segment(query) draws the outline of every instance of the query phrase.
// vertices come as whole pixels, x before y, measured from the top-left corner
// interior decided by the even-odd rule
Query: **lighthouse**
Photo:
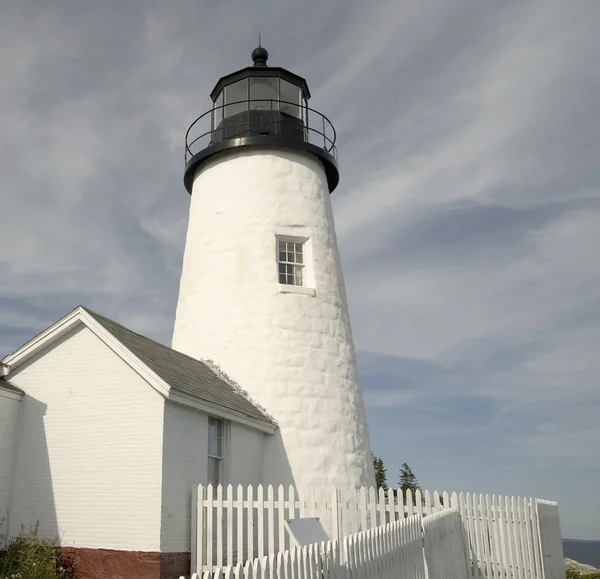
[[[339,181],[335,129],[327,117],[309,107],[310,92],[305,79],[285,69],[268,65],[268,52],[261,46],[252,52],[253,65],[220,78],[210,95],[213,107],[193,122],[186,134],[186,161],[183,185],[192,196],[172,347],[195,358],[214,362],[275,419],[278,428],[274,436],[266,436],[263,457],[263,484],[292,484],[298,488],[339,486],[347,488],[374,484],[370,444],[330,198]]]

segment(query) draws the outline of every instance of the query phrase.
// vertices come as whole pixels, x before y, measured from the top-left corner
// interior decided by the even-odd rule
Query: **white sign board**
[[[309,518],[302,518],[286,520],[284,524],[290,536],[292,546],[296,546],[301,547],[315,543],[326,542],[330,540],[321,523],[318,517],[311,517]]]

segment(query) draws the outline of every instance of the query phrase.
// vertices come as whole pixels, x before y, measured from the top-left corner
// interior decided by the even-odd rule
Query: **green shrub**
[[[0,558],[0,579],[76,579],[73,567],[73,562],[62,556],[57,540],[43,539],[38,536],[38,530],[37,526],[27,532],[23,527],[19,535],[9,540],[4,547],[5,553]]]
[[[600,579],[600,573],[582,574],[574,570],[567,570],[566,573],[566,579]]]

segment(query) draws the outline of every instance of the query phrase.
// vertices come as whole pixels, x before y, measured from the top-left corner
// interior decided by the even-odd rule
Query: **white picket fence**
[[[544,556],[559,569],[558,555],[548,556],[541,548],[556,550],[554,538],[541,542],[544,526],[557,527],[552,531],[545,532],[548,537],[560,536],[558,516],[537,520],[540,500],[452,493],[415,493],[414,501],[410,490],[406,493],[362,488],[348,491],[332,489],[324,493],[315,493],[313,489],[297,494],[293,487],[273,489],[270,485],[266,490],[261,486],[234,489],[199,485],[195,490],[192,518],[192,569],[199,573],[235,566],[290,550],[289,538],[284,529],[284,520],[302,517],[319,517],[330,538],[341,545],[345,537],[418,515],[423,518],[453,508],[458,511],[464,530],[465,557],[474,577],[505,576],[521,579],[554,579],[554,575],[544,575]]]
[[[464,527],[457,508],[454,508],[432,514],[422,519],[423,537],[423,552],[428,579],[465,579],[470,573],[471,568],[467,558],[467,554]]]
[[[193,575],[192,579],[371,579],[467,579],[468,569],[464,555],[458,574],[439,573],[441,566],[427,571],[424,552],[422,518],[419,514],[345,537],[342,543],[332,541],[296,548],[237,565]],[[440,550],[440,542],[449,542],[444,531],[451,527],[445,519],[454,514],[459,524],[458,513],[456,509],[432,518],[427,549]],[[458,543],[449,546],[463,551],[462,535]]]
[[[565,575],[564,557],[557,503],[549,501],[538,499],[537,506],[539,533],[541,547],[543,571],[545,579],[564,579]]]

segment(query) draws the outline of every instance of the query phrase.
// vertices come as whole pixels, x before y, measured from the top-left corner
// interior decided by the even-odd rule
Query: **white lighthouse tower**
[[[185,186],[192,198],[172,347],[198,359],[211,359],[239,384],[278,421],[278,432],[267,440],[264,455],[264,484],[293,484],[299,488],[309,486],[357,486],[374,484],[368,428],[358,379],[355,353],[329,195],[339,183],[334,127],[325,116],[307,107],[310,95],[306,80],[285,69],[267,65],[268,52],[260,46],[251,53],[254,65],[220,78],[211,94],[213,108],[194,122],[186,135]]]

